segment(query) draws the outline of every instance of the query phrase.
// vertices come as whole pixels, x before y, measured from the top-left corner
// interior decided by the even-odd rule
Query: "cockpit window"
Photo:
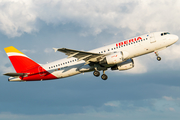
[[[166,35],[171,33],[168,32],[164,32],[166,33],[161,33],[161,36]]]

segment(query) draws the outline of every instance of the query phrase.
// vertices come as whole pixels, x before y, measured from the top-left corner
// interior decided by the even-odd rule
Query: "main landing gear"
[[[99,77],[100,73],[99,71],[95,70],[93,73],[94,76]]]
[[[105,74],[105,70],[103,70],[103,73],[101,77],[103,80],[107,80],[108,76]]]
[[[161,61],[161,56],[160,58],[158,52],[155,51],[154,53],[156,54],[158,62],[159,61]]]
[[[105,74],[105,70],[103,70],[103,75],[102,73],[101,77],[103,80],[107,80],[108,76]],[[93,73],[94,76],[98,77],[100,74],[100,72],[95,69],[95,71]]]

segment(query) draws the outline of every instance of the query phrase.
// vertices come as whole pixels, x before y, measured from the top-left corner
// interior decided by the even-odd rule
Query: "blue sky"
[[[10,46],[14,46],[20,50],[35,61],[43,64],[57,60],[66,57],[63,53],[57,52],[55,53],[52,48],[60,48],[64,47],[72,49],[83,50],[87,51],[99,47],[150,32],[159,31],[167,31],[180,36],[180,21],[179,8],[180,2],[177,0],[161,0],[157,1],[153,0],[148,0],[144,1],[138,0],[97,0],[46,0],[42,1],[34,0],[1,0],[0,3],[0,55],[1,59],[0,66],[0,120],[32,120],[44,120],[55,119],[68,120],[73,119],[82,120],[86,119],[89,120],[95,119],[100,120],[112,119],[113,120],[123,119],[130,120],[134,119],[137,120],[157,120],[161,119],[168,120],[170,119],[179,120],[180,108],[180,84],[179,80],[180,76],[180,51],[180,41],[165,50],[159,52],[162,58],[161,62],[156,61],[156,57],[153,53],[143,56],[134,59],[136,65],[133,69],[126,71],[112,71],[110,70],[106,72],[109,77],[107,81],[104,81],[99,78],[94,77],[92,73],[86,73],[67,78],[56,80],[52,80],[40,82],[8,82],[8,77],[1,75],[7,72],[13,72],[14,70],[3,48]]]

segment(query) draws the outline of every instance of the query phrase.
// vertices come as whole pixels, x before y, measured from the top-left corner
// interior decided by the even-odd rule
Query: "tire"
[[[100,77],[104,80],[107,80],[108,76],[105,74],[104,74]]]
[[[98,71],[94,71],[93,74],[94,76],[98,77],[100,74],[100,72]]]
[[[161,61],[161,57],[157,57],[157,60],[160,61]]]

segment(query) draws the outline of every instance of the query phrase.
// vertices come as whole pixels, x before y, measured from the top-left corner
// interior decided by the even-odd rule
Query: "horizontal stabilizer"
[[[17,77],[21,76],[25,77],[29,74],[25,73],[5,73],[4,75],[13,77]]]

